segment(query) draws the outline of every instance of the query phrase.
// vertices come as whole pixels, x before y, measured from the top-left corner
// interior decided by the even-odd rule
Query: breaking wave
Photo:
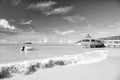
[[[68,66],[72,65],[81,64],[87,64],[91,63],[98,62],[107,58],[107,54],[105,54],[109,51],[105,50],[94,50],[96,51],[87,52],[83,54],[71,55],[63,55],[65,56],[51,58],[43,59],[29,61],[19,62],[14,62],[6,64],[1,64],[0,67],[0,79],[8,78],[13,77],[13,76],[18,74],[27,75],[31,74],[35,72],[39,69],[45,69],[52,68],[56,66],[63,66],[68,65]]]

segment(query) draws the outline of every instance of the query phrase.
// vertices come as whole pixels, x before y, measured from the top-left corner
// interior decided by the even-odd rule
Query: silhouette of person
[[[21,51],[25,51],[25,46],[23,46],[21,50]]]

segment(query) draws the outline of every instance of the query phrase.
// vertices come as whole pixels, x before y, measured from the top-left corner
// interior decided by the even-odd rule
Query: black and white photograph
[[[120,80],[120,0],[0,0],[0,80]]]

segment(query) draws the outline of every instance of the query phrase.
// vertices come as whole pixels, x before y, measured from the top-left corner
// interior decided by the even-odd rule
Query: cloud
[[[8,41],[6,39],[2,39],[1,38],[0,43],[6,43]]]
[[[44,37],[46,38],[42,38],[37,41],[36,42],[36,43],[40,43],[40,44],[44,43],[48,43],[48,38]]]
[[[94,29],[94,26],[90,24],[86,25],[88,26],[83,27],[83,29],[91,30]]]
[[[12,0],[12,3],[15,7],[16,5],[17,7],[18,3],[19,5],[22,0]]]
[[[57,14],[65,14],[73,10],[74,6],[68,6],[66,7],[61,7],[53,9],[54,10],[44,12],[44,14],[48,15]]]
[[[60,44],[65,43],[71,44],[75,42],[69,39],[59,39],[58,43],[62,43]]]
[[[106,28],[102,29],[100,29],[99,32],[98,30],[96,34],[100,36],[101,37],[111,36],[115,36],[120,34],[120,22],[118,22],[120,21],[109,24]]]
[[[54,1],[43,1],[45,2],[34,3],[36,4],[33,3],[29,5],[26,9],[31,9],[36,11],[40,11],[42,13],[46,15],[59,14],[64,14],[69,12],[73,10],[74,6],[71,6],[59,7],[56,8],[53,6],[58,4]]]
[[[61,32],[57,30],[56,29],[55,33],[60,35],[64,35],[69,34],[75,32],[74,30],[70,30],[62,32]]]
[[[48,41],[48,39],[46,38],[44,38],[44,43],[47,43]]]
[[[100,37],[106,37],[112,35],[111,32],[112,31],[97,31],[96,35],[100,35],[99,36]],[[97,36],[97,37],[98,37],[98,36]]]
[[[68,40],[68,43],[73,44],[71,43],[75,43],[71,40]]]
[[[14,26],[10,25],[8,21],[5,19],[0,19],[0,28],[13,30],[16,29],[18,29]]]
[[[108,28],[119,28],[120,26],[120,22],[116,22],[113,24],[108,25]]]
[[[42,34],[35,32],[36,33],[27,32],[23,32],[17,35],[12,35],[12,38],[8,38],[12,40],[10,41],[13,41],[13,39],[19,42],[20,43],[22,43],[26,41],[30,41],[34,43],[41,43],[39,42],[43,43],[47,43],[48,41],[48,39],[50,35],[43,34],[41,33]]]
[[[103,31],[99,32],[101,35],[109,35],[107,36],[115,35],[119,35],[120,33],[120,22],[118,22],[120,21],[109,24],[105,29],[104,27]]]
[[[89,21],[85,19],[87,18],[83,17],[82,17],[78,15],[73,15],[75,16],[67,16],[62,18],[70,22],[71,23],[76,23],[83,22],[83,21],[88,23]]]
[[[64,41],[63,40],[59,40],[59,43],[64,43]]]
[[[33,20],[27,20],[29,21],[22,20],[21,23],[23,25],[27,25],[32,24]]]
[[[41,10],[45,11],[47,8],[47,10],[51,8],[52,6],[56,4],[56,2],[52,1],[43,1],[45,2],[40,2],[35,4],[31,4],[26,8],[29,9],[37,10]]]

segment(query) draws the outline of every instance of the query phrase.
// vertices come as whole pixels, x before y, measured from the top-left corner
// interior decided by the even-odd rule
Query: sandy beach
[[[120,52],[119,48],[114,49],[110,48],[109,49],[107,48],[102,49],[104,50],[108,50],[109,52],[107,53],[108,57],[106,59],[96,63],[82,64],[73,65],[69,66],[57,66],[52,68],[44,69],[40,69],[35,72],[35,73],[28,75],[15,75],[14,77],[10,78],[6,78],[3,80],[119,80],[120,78],[120,64],[119,59],[120,61],[120,56],[119,52]],[[94,49],[97,50],[102,50],[100,49]],[[92,51],[94,50],[93,48]]]
[[[0,80],[120,80],[120,0],[0,0]]]

